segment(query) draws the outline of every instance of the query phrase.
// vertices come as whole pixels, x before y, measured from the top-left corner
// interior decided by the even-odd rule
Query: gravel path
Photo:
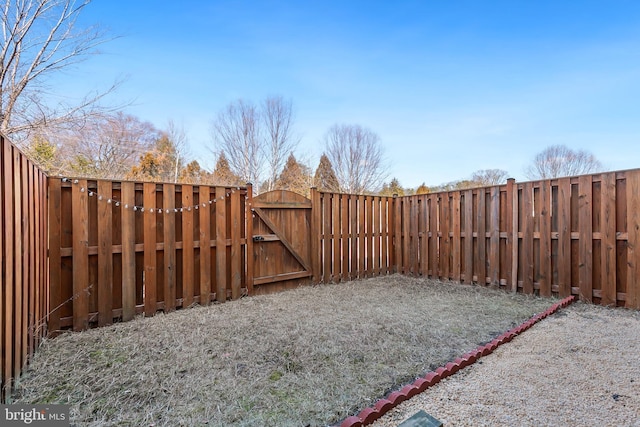
[[[491,354],[396,407],[372,425],[376,427],[395,426],[421,410],[443,422],[445,426],[640,426],[640,312],[575,303],[535,325],[509,343],[499,347]]]

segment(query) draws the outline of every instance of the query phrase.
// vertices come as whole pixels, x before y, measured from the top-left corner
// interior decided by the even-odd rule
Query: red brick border
[[[566,307],[575,301],[575,296],[570,296],[553,305],[549,309],[532,317],[520,325],[502,334],[488,343],[473,350],[425,375],[417,379],[411,384],[403,386],[400,390],[391,392],[387,397],[379,400],[374,406],[364,409],[357,415],[348,417],[340,423],[338,427],[360,427],[369,425],[383,416],[390,410],[411,397],[423,392],[443,379],[474,363],[480,358],[491,353],[499,346],[510,341],[516,336],[527,330],[535,324],[562,308]]]

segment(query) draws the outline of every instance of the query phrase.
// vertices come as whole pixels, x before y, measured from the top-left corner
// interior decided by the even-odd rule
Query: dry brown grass
[[[230,426],[318,426],[336,423],[402,385],[491,339],[551,305],[555,301],[483,288],[394,275],[334,285],[307,287],[272,295],[253,297],[209,307],[198,307],[79,333],[69,333],[43,343],[18,386],[13,402],[71,404],[72,421],[78,425]]]

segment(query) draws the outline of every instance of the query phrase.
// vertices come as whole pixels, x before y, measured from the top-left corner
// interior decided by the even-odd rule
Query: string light
[[[135,212],[139,212],[144,213],[145,211],[151,214],[162,214],[181,213],[187,211],[191,213],[192,209],[199,210],[201,207],[206,209],[207,205],[212,205],[218,201],[223,201],[225,197],[229,197],[237,191],[242,189],[238,187],[229,192],[225,192],[224,195],[195,205],[170,208],[146,208],[143,206],[124,204],[122,208],[127,209],[131,209]],[[92,190],[83,187],[79,188],[81,193],[87,192],[89,197],[97,197],[98,201],[102,201],[106,200],[106,204],[113,204],[117,207],[121,207],[121,201],[116,200],[102,195]],[[80,184],[78,179],[72,180],[68,178],[62,178],[61,182],[70,182],[76,185]],[[248,200],[248,196],[245,194],[245,200]]]

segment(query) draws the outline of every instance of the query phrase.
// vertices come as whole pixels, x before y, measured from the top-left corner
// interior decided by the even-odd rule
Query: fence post
[[[246,239],[246,271],[247,291],[248,295],[252,295],[254,288],[254,267],[253,234],[253,198],[252,183],[247,183],[246,186],[247,195],[244,214]]]
[[[506,195],[507,233],[507,243],[506,247],[507,263],[507,268],[510,268],[507,279],[507,286],[514,294],[517,290],[518,256],[518,214],[517,189],[514,178],[507,179]]]

